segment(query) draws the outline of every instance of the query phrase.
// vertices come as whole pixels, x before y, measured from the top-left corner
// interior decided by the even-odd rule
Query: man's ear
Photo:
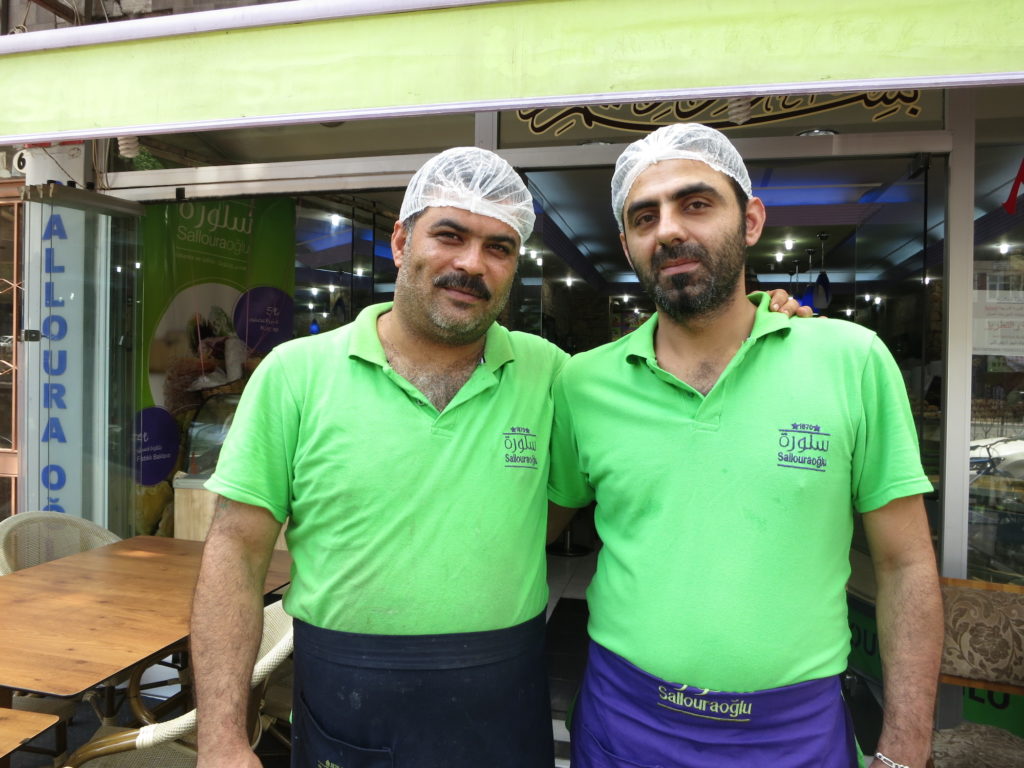
[[[621,246],[624,254],[631,269],[635,270],[628,248],[626,240],[624,233],[620,233],[619,237]]]
[[[397,269],[401,267],[402,256],[407,240],[407,231],[401,221],[396,221],[393,230],[391,237],[391,247],[393,259]]]
[[[761,199],[756,197],[752,197],[747,202],[744,216],[745,224],[745,242],[748,247],[756,244],[760,239],[766,219],[766,212],[765,207]]]

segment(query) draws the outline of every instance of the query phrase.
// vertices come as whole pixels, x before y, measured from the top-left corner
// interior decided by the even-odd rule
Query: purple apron
[[[839,677],[829,677],[780,688],[746,693],[718,692],[664,681],[647,673],[592,641],[583,683],[572,717],[571,744],[573,768],[820,768],[851,768],[860,764],[847,708],[842,698]]]

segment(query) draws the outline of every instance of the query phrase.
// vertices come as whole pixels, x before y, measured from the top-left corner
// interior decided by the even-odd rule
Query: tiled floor
[[[580,556],[548,555],[548,578],[549,592],[547,636],[547,656],[556,752],[556,768],[569,767],[568,754],[569,735],[565,725],[565,718],[579,685],[585,663],[587,638],[586,631],[587,614],[585,592],[596,567],[597,553],[592,551]]]

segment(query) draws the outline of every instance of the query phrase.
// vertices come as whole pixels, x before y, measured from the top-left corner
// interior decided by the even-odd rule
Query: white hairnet
[[[629,145],[618,158],[611,184],[612,208],[621,233],[623,229],[623,210],[628,194],[639,175],[651,165],[663,160],[682,159],[697,160],[734,179],[748,196],[752,196],[752,188],[749,176],[743,160],[729,139],[721,132],[705,125],[694,123],[681,123],[662,127]]]
[[[408,185],[400,211],[401,222],[428,207],[453,207],[494,218],[507,224],[519,234],[521,244],[525,243],[533,230],[535,216],[532,197],[520,177],[506,161],[492,152],[477,147],[457,147],[446,150],[427,161],[415,174]]]

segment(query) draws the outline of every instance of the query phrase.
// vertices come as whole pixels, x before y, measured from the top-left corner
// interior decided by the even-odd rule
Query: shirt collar
[[[768,293],[756,292],[749,295],[748,299],[757,306],[754,322],[749,338],[755,340],[776,332],[789,332],[792,319],[783,313],[770,311],[770,297]],[[654,341],[659,315],[657,311],[653,316],[626,337],[623,353],[627,362],[635,359],[655,361]]]
[[[349,357],[357,357],[381,366],[387,365],[387,359],[377,332],[377,320],[384,313],[391,310],[393,303],[387,302],[368,306],[359,313],[352,324],[352,331],[349,347]]]
[[[353,322],[349,351],[350,357],[357,357],[381,366],[387,365],[387,359],[377,332],[377,322],[379,317],[393,308],[393,302],[387,302],[369,306],[362,310]],[[496,323],[492,323],[486,334],[482,365],[493,371],[497,369],[514,358],[508,330]]]

